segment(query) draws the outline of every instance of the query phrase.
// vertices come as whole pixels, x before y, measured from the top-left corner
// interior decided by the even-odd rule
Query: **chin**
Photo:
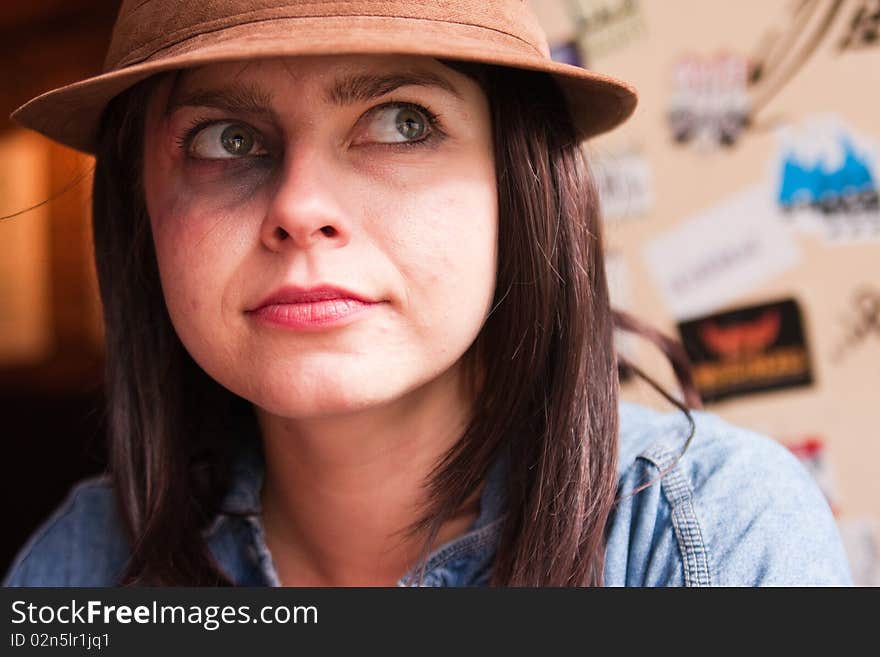
[[[293,385],[288,381],[260,388],[259,391],[245,396],[252,403],[266,412],[279,417],[303,419],[316,419],[334,416],[340,416],[363,411],[389,403],[402,396],[403,391],[398,392],[383,385],[378,389],[375,384],[382,384],[381,377],[374,377],[372,386],[363,386],[353,385],[353,380],[341,381],[326,381],[305,380]]]

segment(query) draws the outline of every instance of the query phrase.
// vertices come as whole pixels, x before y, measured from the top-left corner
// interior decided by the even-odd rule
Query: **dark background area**
[[[80,246],[89,242],[90,226],[87,208],[75,194],[60,194],[48,204],[50,269],[53,347],[42,362],[23,365],[0,363],[0,411],[4,451],[2,463],[2,498],[11,512],[0,542],[0,571],[5,574],[14,556],[34,530],[53,512],[76,481],[102,471],[105,463],[103,409],[101,386],[103,359],[99,341],[95,340],[94,314],[83,309],[94,306],[94,278],[91,254]],[[119,0],[40,0],[0,3],[0,134],[17,129],[7,117],[15,108],[40,93],[100,71]],[[73,174],[70,167],[71,151],[46,145],[52,157],[46,175],[53,194],[70,185]],[[27,212],[7,221],[28,221]],[[77,184],[90,187],[90,178]]]

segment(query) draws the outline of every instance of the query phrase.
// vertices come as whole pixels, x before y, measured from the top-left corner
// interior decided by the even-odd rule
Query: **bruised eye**
[[[266,154],[267,152],[260,143],[258,134],[248,126],[240,123],[218,122],[202,128],[191,139],[189,145],[189,154],[193,157],[204,159],[227,159]]]
[[[434,118],[426,109],[410,104],[396,104],[392,103],[377,108],[371,111],[366,118],[366,126],[358,140],[371,143],[396,143],[417,142],[425,140],[432,132]]]

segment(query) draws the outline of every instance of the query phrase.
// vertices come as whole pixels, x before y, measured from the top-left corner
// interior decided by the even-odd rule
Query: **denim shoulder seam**
[[[671,516],[674,533],[681,553],[685,586],[690,587],[712,586],[710,556],[693,503],[693,491],[682,471],[678,462],[661,479],[662,491],[671,507]],[[639,456],[653,463],[661,472],[670,467],[680,455],[662,440],[645,449]]]

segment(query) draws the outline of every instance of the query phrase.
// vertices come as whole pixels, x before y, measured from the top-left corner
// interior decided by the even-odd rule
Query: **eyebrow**
[[[255,85],[240,85],[235,87],[228,87],[217,89],[198,89],[178,94],[173,94],[166,109],[166,115],[170,115],[179,108],[188,106],[209,107],[232,113],[242,113],[261,116],[271,119],[277,119],[276,113],[271,109],[272,101],[272,96]]]
[[[350,105],[362,102],[366,102],[390,93],[402,87],[408,86],[434,87],[446,91],[462,101],[464,96],[447,80],[436,74],[425,71],[380,75],[362,74],[346,76],[339,79],[325,92],[325,100],[329,103],[339,105]]]
[[[367,102],[406,86],[434,87],[446,91],[462,101],[463,95],[445,78],[427,71],[378,75],[372,74],[347,75],[338,79],[324,92],[325,103],[344,106]],[[166,110],[166,116],[182,107],[189,106],[209,107],[232,113],[241,113],[261,116],[268,119],[277,120],[277,115],[272,108],[273,95],[255,85],[243,84],[238,86],[215,89],[199,89],[172,95]]]

